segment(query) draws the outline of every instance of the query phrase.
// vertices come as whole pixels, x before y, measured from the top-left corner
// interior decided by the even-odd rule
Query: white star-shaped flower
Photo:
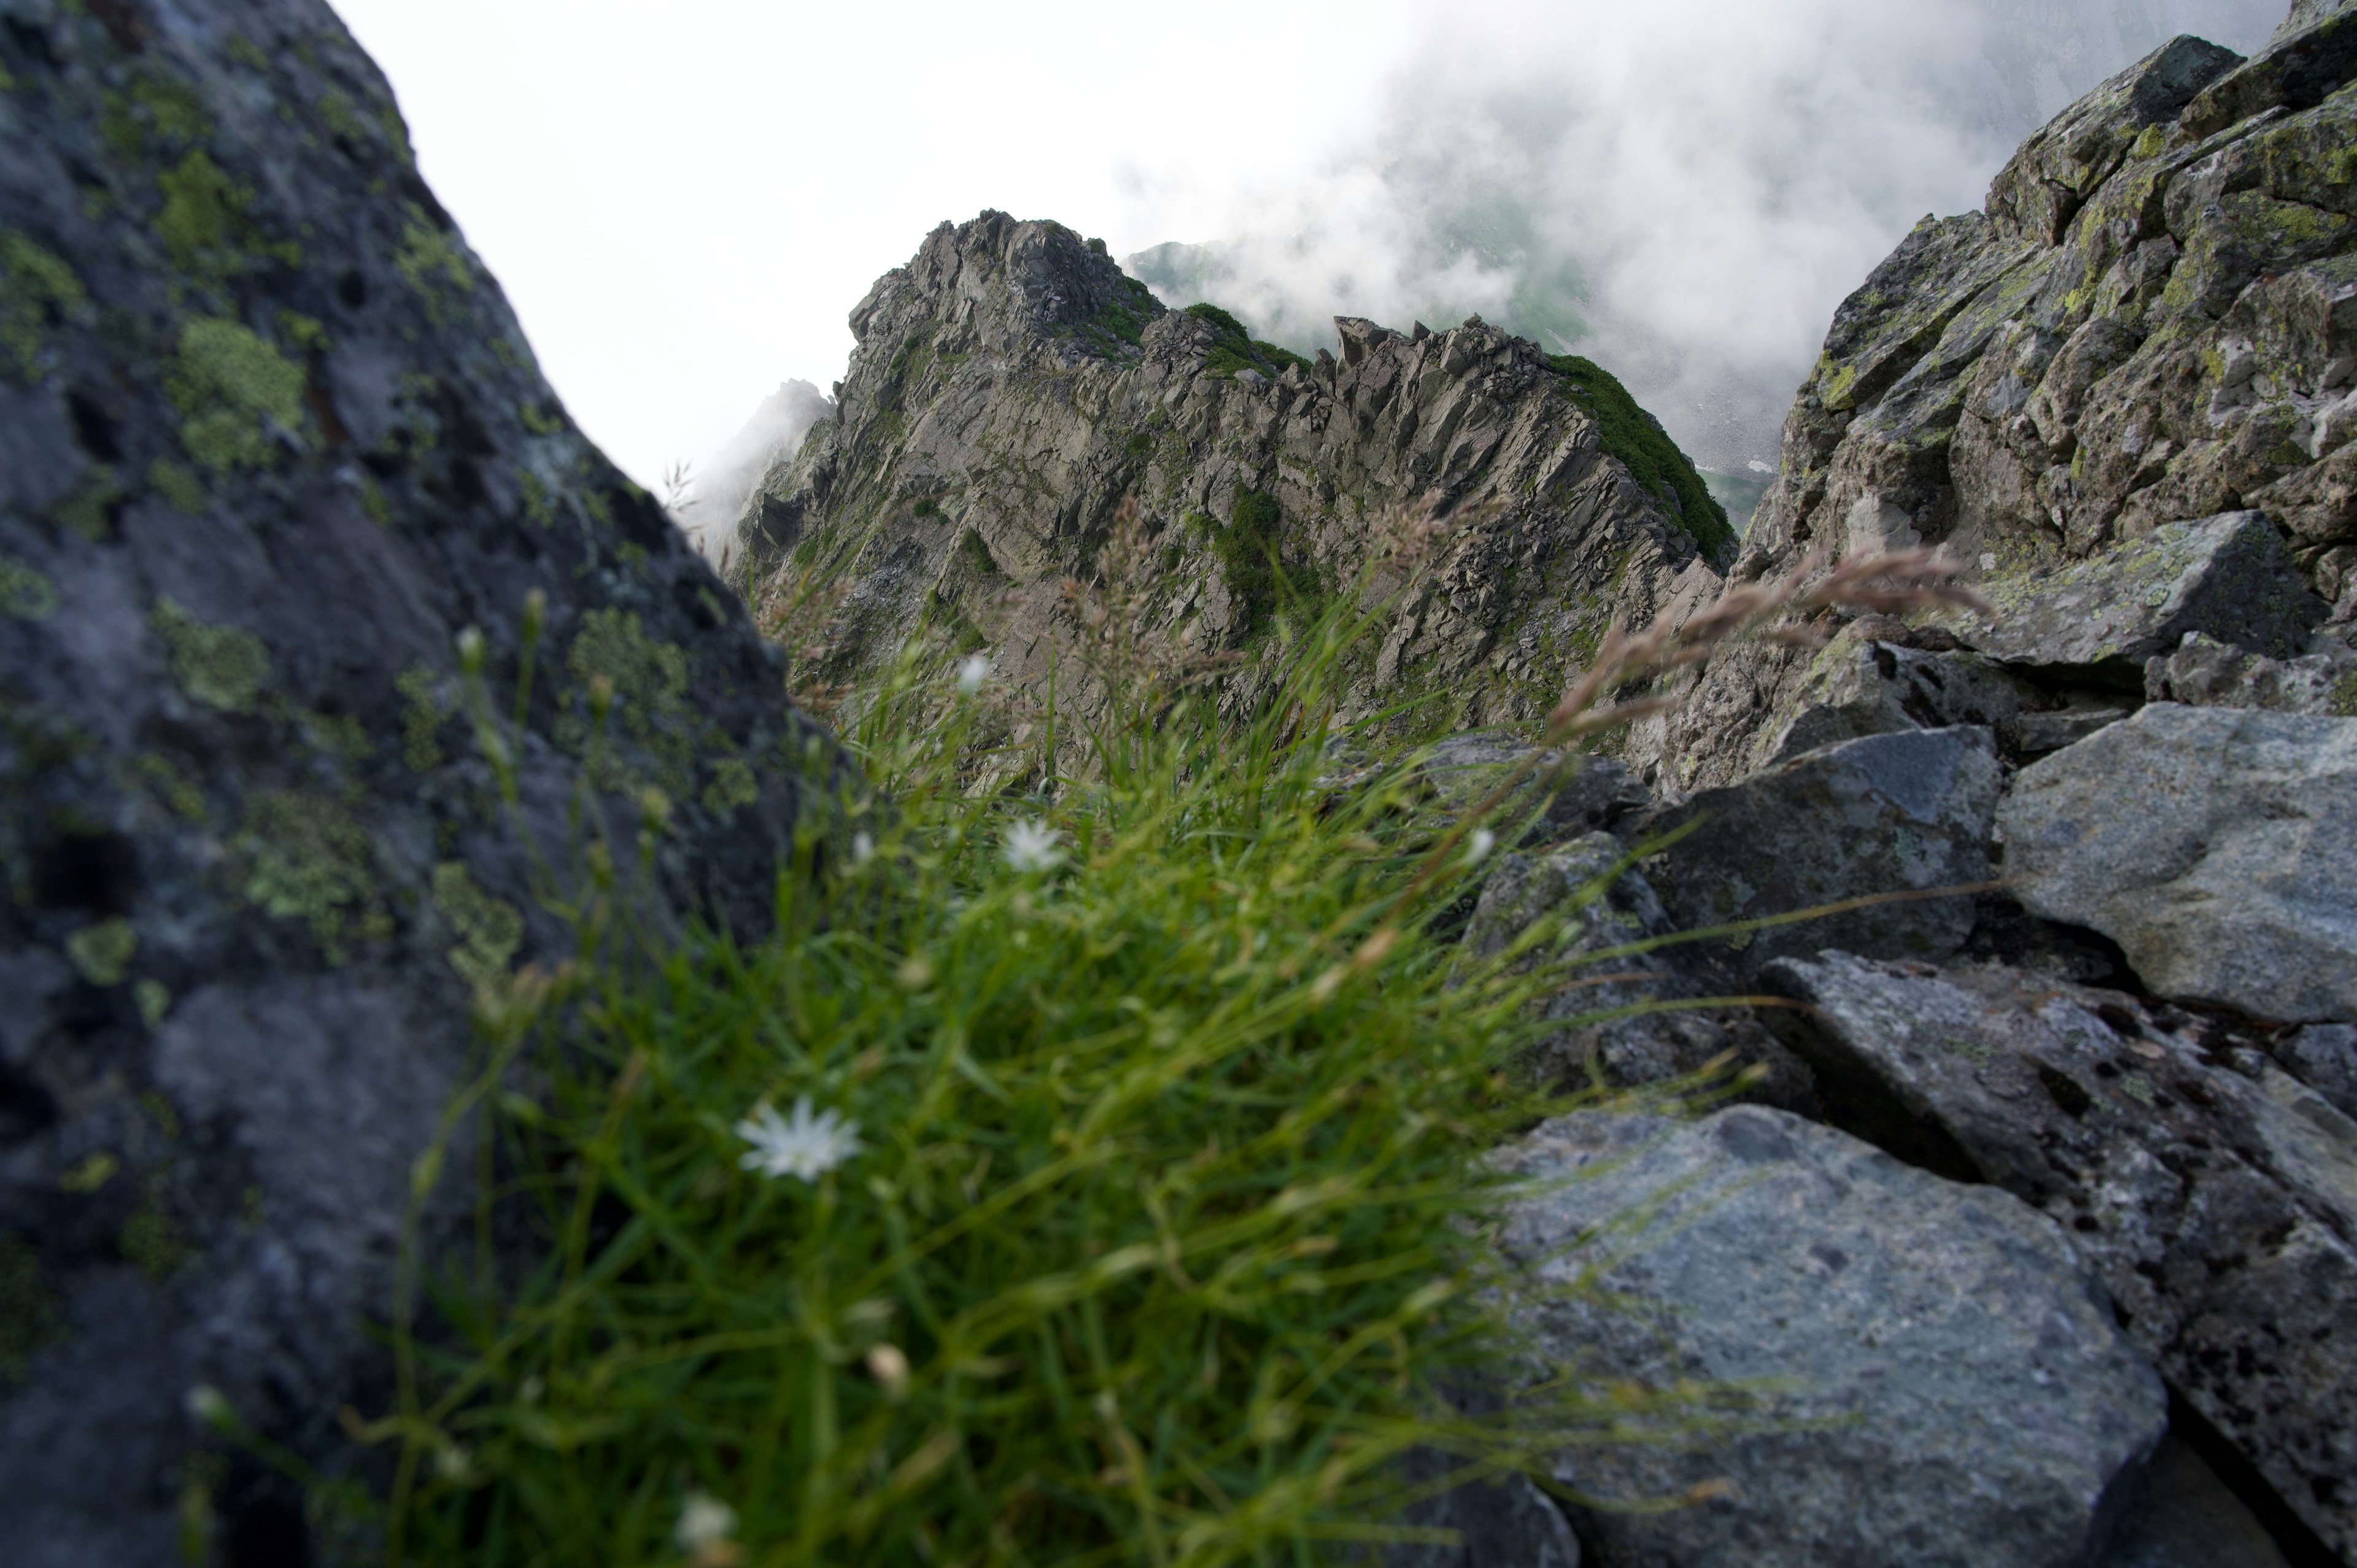
[[[727,1504],[699,1490],[687,1495],[675,1530],[675,1539],[682,1548],[693,1553],[702,1553],[734,1536],[737,1522],[736,1513]]]
[[[957,688],[961,693],[969,697],[977,694],[992,672],[992,664],[987,657],[978,653],[969,657],[961,663],[956,680]]]
[[[1477,828],[1469,835],[1466,857],[1467,865],[1478,864],[1495,847],[1496,834],[1489,828]]]
[[[1008,829],[1003,852],[1007,864],[1018,873],[1044,872],[1051,869],[1064,859],[1063,853],[1056,846],[1060,836],[1059,832],[1037,822],[1018,822]]]
[[[808,1183],[845,1163],[861,1151],[857,1123],[843,1120],[832,1107],[813,1116],[812,1101],[806,1095],[796,1100],[791,1122],[767,1103],[757,1104],[751,1116],[737,1123],[735,1132],[754,1147],[740,1158],[740,1166],[775,1177],[792,1176]]]

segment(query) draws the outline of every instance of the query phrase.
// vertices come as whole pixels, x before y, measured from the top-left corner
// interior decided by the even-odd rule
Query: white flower
[[[1051,869],[1063,860],[1063,853],[1056,847],[1060,833],[1040,822],[1021,822],[1008,829],[1003,852],[1007,864],[1018,873],[1043,872]]]
[[[1479,863],[1495,847],[1496,837],[1493,832],[1486,828],[1477,828],[1469,835],[1466,858],[1468,865]]]
[[[969,697],[977,694],[992,671],[991,660],[985,656],[978,653],[966,658],[960,665],[956,682],[959,693]]]
[[[796,1101],[791,1123],[767,1103],[757,1104],[752,1116],[737,1123],[735,1132],[754,1148],[740,1157],[740,1166],[774,1177],[791,1176],[809,1183],[860,1153],[857,1123],[842,1120],[834,1108],[813,1116],[811,1100],[805,1095]]]
[[[1993,553],[1984,553],[1979,557],[1979,568],[1983,573],[1994,572],[1997,565],[1997,556]]]
[[[699,1554],[734,1536],[737,1522],[736,1513],[727,1504],[700,1490],[687,1495],[673,1535],[681,1549],[692,1554]]]
[[[868,832],[863,831],[855,833],[851,845],[853,864],[856,865],[864,865],[875,854],[875,842]]]
[[[200,1383],[188,1390],[184,1397],[184,1405],[189,1416],[210,1426],[226,1429],[236,1421],[235,1412],[228,1400],[216,1387]]]

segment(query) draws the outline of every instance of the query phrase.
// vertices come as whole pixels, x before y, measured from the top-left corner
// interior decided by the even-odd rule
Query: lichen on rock
[[[210,1384],[271,1441],[326,1473],[356,1462],[331,1413],[344,1402],[380,1409],[386,1353],[361,1327],[392,1311],[393,1235],[416,1157],[471,1058],[475,983],[574,953],[573,935],[533,896],[534,867],[586,878],[576,821],[629,820],[636,793],[597,803],[601,779],[684,779],[631,897],[657,926],[695,915],[752,933],[774,914],[777,874],[843,766],[834,745],[784,702],[778,661],[660,511],[565,420],[504,299],[414,169],[384,81],[319,0],[110,0],[8,6],[0,37],[10,156],[0,163],[0,411],[11,463],[0,484],[0,1535],[5,1562],[167,1562],[193,1443],[182,1392]],[[557,737],[577,677],[555,657],[585,631],[624,691],[594,775]],[[250,1508],[288,1506],[277,1482],[232,1478],[206,1495],[224,1532]],[[59,1184],[102,1149],[124,1172],[87,1197]],[[521,710],[513,700],[533,617],[540,657]],[[162,1093],[187,1125],[170,1143],[145,1107]],[[477,713],[498,714],[498,769],[478,744]],[[430,1254],[457,1232],[437,1207],[421,1236]],[[464,671],[455,648],[473,627],[481,658]]]

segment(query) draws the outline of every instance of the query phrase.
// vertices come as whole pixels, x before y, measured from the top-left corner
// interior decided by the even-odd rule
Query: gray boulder
[[[1639,1087],[1690,1077],[1717,1064],[1752,1070],[1751,1098],[1805,1113],[1815,1109],[1808,1069],[1743,1007],[1701,1006],[1698,1000],[1725,993],[1706,966],[1695,966],[1690,947],[1675,946],[1638,952],[1612,950],[1671,935],[1675,928],[1642,873],[1630,866],[1628,847],[1609,833],[1595,832],[1547,851],[1504,855],[1486,882],[1462,940],[1471,959],[1491,959],[1543,918],[1562,922],[1561,934],[1542,954],[1567,961],[1571,985],[1538,1004],[1538,1015],[1560,1026],[1534,1043],[1523,1065],[1527,1079],[1539,1088]]]
[[[1981,585],[1995,608],[1994,618],[1964,628],[1965,640],[1990,657],[2022,665],[2072,668],[2128,686],[2141,681],[2147,660],[2175,649],[2190,632],[2279,659],[2298,654],[2329,607],[2304,585],[2297,564],[2274,523],[2259,511],[2238,511],[2204,519],[2164,524],[2089,560],[1999,576]]]
[[[1906,1166],[1846,1134],[1768,1108],[1739,1106],[1694,1122],[1591,1112],[1549,1121],[1501,1159],[1534,1187],[1506,1215],[1501,1242],[1532,1276],[1523,1325],[1548,1360],[1596,1364],[1656,1389],[1684,1379],[1755,1384],[1764,1428],[1735,1427],[1706,1443],[1579,1447],[1558,1459],[1555,1477],[1589,1497],[1643,1502],[1723,1482],[1711,1499],[1663,1513],[1582,1509],[1577,1526],[1600,1562],[1616,1564],[1818,1568],[1829,1563],[2040,1568],[2087,1561],[2100,1545],[2122,1496],[2165,1429],[2165,1394],[2060,1229],[2007,1192],[1951,1183]]]
[[[1984,882],[1990,875],[1989,840],[2002,776],[1990,731],[1975,725],[1872,736],[1819,748],[1727,787],[1698,793],[1682,804],[1631,817],[1616,831],[1640,847],[1684,833],[1641,863],[1646,875],[1678,929],[1689,931],[1794,912],[1867,896],[1962,886]],[[1835,945],[1893,957],[1938,958],[1960,950],[1975,923],[1972,898],[1953,896],[1893,902],[1740,934],[1709,949],[1744,973],[1780,955]]]
[[[754,934],[774,904],[777,867],[837,768],[830,745],[784,703],[779,663],[667,519],[565,419],[499,290],[418,176],[384,81],[319,0],[115,0],[84,5],[12,0],[0,16],[0,1559],[16,1568],[174,1561],[183,1520],[215,1519],[230,1539],[284,1525],[300,1560],[302,1504],[255,1465],[195,1457],[211,1435],[183,1409],[192,1385],[215,1385],[255,1429],[330,1474],[354,1456],[332,1412],[388,1408],[390,1364],[369,1327],[391,1316],[394,1244],[416,1159],[475,1054],[472,1006],[576,948],[538,896],[580,890],[589,838],[610,836],[623,898],[658,929],[696,912]],[[490,710],[508,714],[532,662],[524,726],[486,754],[470,726],[458,640],[471,629]],[[468,1197],[456,1176],[425,1231],[430,1248]]]
[[[1818,654],[1778,715],[1763,731],[1763,764],[1785,761],[1825,745],[1878,734],[1967,725],[1989,727],[2003,736],[2020,715],[2048,708],[2046,695],[1989,659],[1967,651],[1916,649],[1906,644],[1910,629],[1884,617],[1867,617],[1845,628]]]
[[[1810,1005],[1811,1026],[1790,1031],[1835,1119],[1885,1148],[1962,1179],[1994,1182],[2058,1219],[2117,1301],[2126,1330],[2183,1397],[2233,1444],[2307,1525],[2344,1557],[2357,1551],[2357,1337],[2348,1310],[2357,1288],[2357,1125],[2214,1022],[2141,1004],[2128,997],[1989,966],[1939,972],[1833,953],[1770,966],[1760,983]]]
[[[2286,1069],[2347,1116],[2357,1119],[2357,1025],[2309,1025],[2290,1034],[2278,1047],[2277,1054]]]
[[[1523,843],[1540,845],[1606,828],[1652,801],[1650,793],[1617,757],[1576,755],[1566,762],[1563,753],[1536,747],[1509,729],[1492,728],[1448,736],[1426,747],[1418,766],[1418,776],[1430,789],[1437,811],[1452,818],[1485,800],[1520,767],[1528,764],[1534,771],[1491,819],[1501,825],[1527,821]]]
[[[2279,660],[2251,652],[2193,631],[2172,652],[2146,660],[2145,693],[2148,701],[2171,701],[2192,706],[2251,707],[2337,717],[2357,716],[2357,655],[2335,638],[2319,637],[2316,650],[2297,658]]]
[[[2159,703],[2024,769],[1996,815],[2007,870],[2023,904],[2040,917],[2096,929],[2118,943],[2142,981],[2163,996],[2226,1004],[2254,1016],[2291,1022],[2357,1018],[2357,720]]]

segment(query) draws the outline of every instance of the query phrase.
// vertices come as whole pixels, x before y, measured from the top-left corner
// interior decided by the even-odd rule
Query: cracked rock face
[[[1541,1185],[1506,1216],[1501,1243],[1543,1283],[1566,1284],[1592,1264],[1614,1307],[1575,1291],[1528,1307],[1526,1326],[1549,1361],[1594,1359],[1652,1387],[1681,1378],[1781,1380],[1763,1411],[1778,1427],[1686,1449],[1671,1444],[1577,1448],[1557,1461],[1556,1477],[1588,1496],[1638,1499],[1673,1496],[1711,1478],[1728,1483],[1712,1499],[1661,1513],[1583,1509],[1577,1525],[1604,1563],[1818,1565],[1835,1563],[2039,1567],[2090,1560],[2166,1423],[2161,1382],[2127,1341],[2061,1227],[2008,1193],[1915,1171],[1848,1135],[1762,1106],[1741,1106],[1691,1122],[1591,1111],[1553,1120],[1501,1156],[1507,1168]],[[1619,1223],[1643,1208],[1656,1221],[1632,1233]]]
[[[2269,1485],[2333,1551],[2357,1556],[2357,1373],[2348,1303],[2357,1296],[2357,1123],[2255,1051],[2237,1051],[2195,1019],[2110,993],[1992,967],[1947,970],[1875,962],[1832,951],[1769,966],[1762,983],[1811,1004],[1814,1027],[1786,1027],[1838,1120],[1880,1144],[1957,1178],[1993,1182],[2058,1219],[2117,1301],[2127,1333],[2184,1396],[2257,1467]],[[2297,1063],[2303,1040],[2283,1049]]]
[[[1091,574],[1116,508],[1134,497],[1154,544],[1149,619],[1203,650],[1250,645],[1290,603],[1346,586],[1382,543],[1378,521],[1395,508],[1491,508],[1450,541],[1433,577],[1351,673],[1352,697],[1368,708],[1426,696],[1411,722],[1425,732],[1534,719],[1555,703],[1615,614],[1643,620],[1658,607],[1715,596],[1720,582],[1707,557],[1733,547],[1717,514],[1688,517],[1667,480],[1643,481],[1609,448],[1604,408],[1619,392],[1477,320],[1440,333],[1397,334],[1363,320],[1338,320],[1341,358],[1282,363],[1206,317],[1167,310],[1101,250],[1061,226],[992,214],[932,233],[910,263],[883,277],[851,316],[858,343],[834,413],[754,492],[740,524],[754,589],[783,562],[852,584],[834,655],[839,670],[874,664],[914,637],[956,652],[987,647],[1003,676],[1044,692],[1052,655],[1063,662],[1063,693],[1092,701],[1072,661],[1061,581]],[[1248,687],[1268,671],[1248,660],[1234,679]],[[1614,443],[1644,417],[1630,404]]]
[[[2118,942],[2139,978],[2160,995],[2229,1006],[2254,1017],[2291,1022],[2357,1019],[2357,720],[2159,703],[2023,770],[1996,817],[2007,872],[2025,908],[2045,918],[2093,929]]]
[[[570,803],[601,811],[631,865],[640,823],[656,828],[651,914],[698,908],[751,929],[773,903],[775,866],[833,754],[780,697],[780,671],[744,614],[651,503],[574,429],[539,373],[507,304],[413,168],[401,121],[376,70],[317,0],[0,0],[0,1558],[16,1566],[171,1561],[183,1509],[208,1508],[232,1530],[250,1511],[294,1509],[253,1467],[191,1465],[190,1386],[215,1384],[252,1425],[330,1471],[348,1462],[335,1409],[382,1410],[387,1373],[363,1327],[391,1313],[393,1253],[410,1176],[471,1052],[470,996],[575,945],[537,906],[524,835],[576,875]],[[505,748],[518,802],[511,811],[464,716],[458,638],[470,628],[500,710],[512,703],[528,618],[538,626],[527,733]]]
[[[2280,636],[2286,623],[2318,619],[2323,606],[2237,604],[2269,623],[2242,630],[2180,624],[2157,646],[2131,650],[2087,616],[2041,619],[2035,607],[2072,583],[2115,610],[2133,601],[2172,527],[2238,511],[2261,513],[2280,535],[2291,572],[2345,623],[2357,613],[2357,208],[2345,162],[2357,129],[2357,13],[2302,4],[2254,59],[2182,37],[2104,84],[2026,143],[1994,182],[1984,211],[1923,222],[1843,306],[1785,424],[1781,474],[1752,522],[1737,575],[1787,566],[1807,550],[1940,543],[1971,565],[1995,599],[2031,610],[1964,639],[2008,660],[2123,666],[2169,652],[2187,630],[2201,630],[2278,660],[2309,651]],[[1722,782],[1743,769],[1757,733],[1786,716],[1806,658],[1763,647],[1725,655],[1697,682],[1683,710],[1638,736],[1631,758],[1683,789]]]
[[[1695,931],[1895,892],[1964,887],[1987,880],[1991,818],[1997,802],[2001,771],[1988,730],[1961,726],[1878,735],[1823,746],[1726,788],[1703,792],[1678,805],[1627,819],[1617,831],[1635,847],[1683,832],[1641,864],[1678,929]],[[1971,897],[1964,896],[1901,900],[1738,934],[1707,948],[1744,975],[1778,955],[1835,943],[1889,956],[1936,958],[1957,951],[1970,935],[1975,919]]]

